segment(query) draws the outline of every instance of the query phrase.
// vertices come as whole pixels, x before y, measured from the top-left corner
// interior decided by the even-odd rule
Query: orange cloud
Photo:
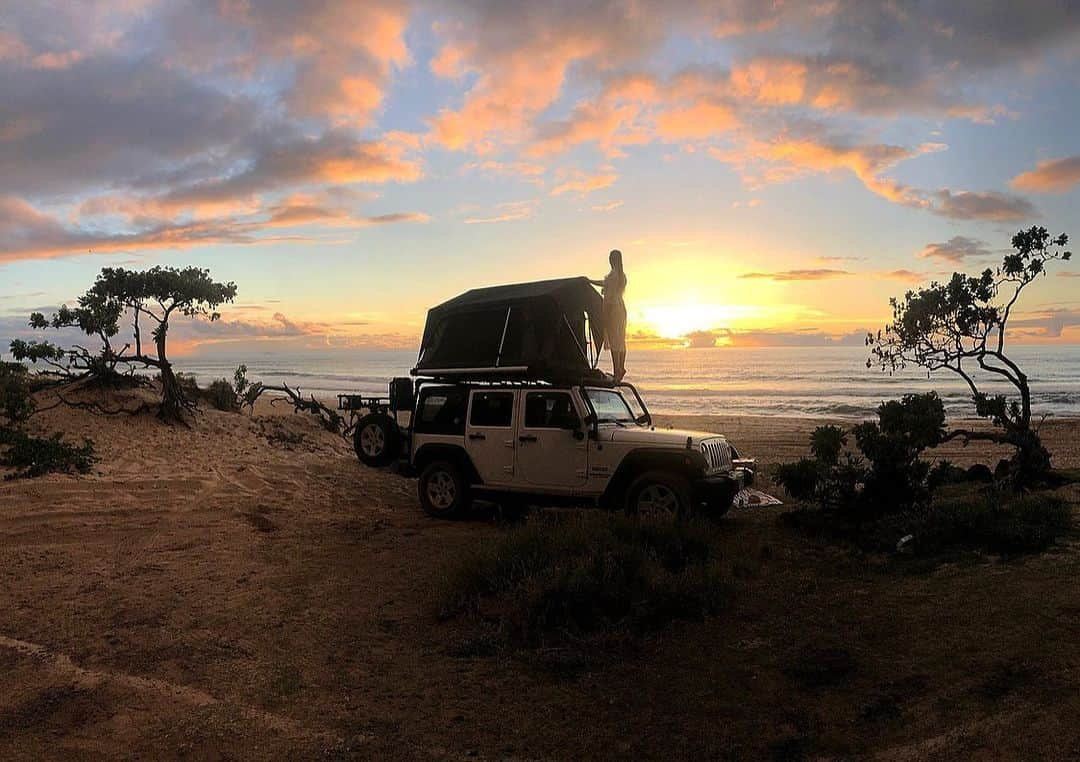
[[[1038,162],[1036,168],[1023,173],[1015,177],[1010,183],[1013,188],[1030,192],[1041,193],[1062,193],[1069,190],[1080,182],[1080,155],[1066,157]]]
[[[268,209],[249,216],[230,216],[184,221],[148,220],[131,230],[113,233],[67,225],[16,197],[0,196],[0,262],[57,257],[85,253],[111,253],[150,249],[178,249],[211,244],[262,244],[313,239],[300,236],[267,236],[264,231],[316,223],[337,227],[356,227],[403,222],[422,222],[428,219],[426,214],[410,212],[365,216],[332,207],[320,206],[313,198],[294,196]]]
[[[486,217],[469,217],[464,220],[464,224],[489,224],[527,219],[533,216],[536,206],[536,201],[521,201],[519,202],[507,202],[496,205],[496,214]]]
[[[851,275],[851,271],[823,268],[817,269],[801,269],[773,272],[750,272],[737,275],[741,279],[763,279],[779,282],[802,281],[815,281],[829,279]]]
[[[391,67],[405,65],[409,59],[404,37],[409,15],[406,4],[399,0],[367,0],[363,2],[329,0],[317,3],[222,3],[221,21],[252,36],[255,53],[289,62],[295,69],[295,78],[284,99],[289,109],[300,115],[326,117],[336,125],[357,126],[365,124],[381,103]]]
[[[556,186],[551,191],[551,195],[555,196],[573,192],[583,196],[595,191],[612,186],[619,177],[613,172],[600,172],[596,174],[589,174],[579,171],[575,171],[568,174],[568,178]]]
[[[760,59],[736,68],[732,71],[730,76],[732,91],[737,97],[763,104],[778,105],[786,105],[798,103],[803,100],[806,87],[807,68],[805,63],[795,60],[773,59]]]
[[[701,101],[690,106],[676,108],[660,114],[656,120],[658,134],[668,140],[695,139],[705,138],[731,129],[738,124],[737,118],[729,107],[716,103]]]

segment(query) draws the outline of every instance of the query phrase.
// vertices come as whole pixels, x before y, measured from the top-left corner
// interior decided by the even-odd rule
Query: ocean
[[[865,366],[867,352],[860,346],[685,349],[630,351],[627,379],[638,387],[653,412],[675,414],[766,415],[823,418],[861,418],[872,415],[879,402],[909,393],[938,390],[951,416],[974,416],[967,385],[946,373],[927,374],[913,368],[891,376]],[[417,356],[410,350],[335,350],[322,353],[289,354],[237,354],[227,359],[193,356],[175,359],[178,369],[195,375],[201,384],[220,377],[231,378],[237,363],[247,364],[249,378],[269,383],[285,382],[322,398],[342,393],[386,394],[386,383],[392,376],[407,375]],[[1009,354],[1028,373],[1033,393],[1033,410],[1038,414],[1080,417],[1080,345],[1014,347]],[[992,379],[983,386],[988,391],[1010,389],[1007,384]]]

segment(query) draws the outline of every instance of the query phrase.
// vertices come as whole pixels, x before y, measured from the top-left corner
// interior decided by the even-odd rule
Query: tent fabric
[[[473,289],[429,310],[415,375],[463,375],[536,378],[582,376],[592,371],[589,355],[589,344],[596,351],[603,336],[602,298],[585,277],[579,277]]]

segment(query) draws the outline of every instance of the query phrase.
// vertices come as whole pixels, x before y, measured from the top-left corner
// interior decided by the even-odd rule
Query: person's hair
[[[618,272],[621,276],[622,288],[625,289],[627,281],[626,275],[623,266],[622,254],[620,250],[614,249],[609,254],[609,260],[614,270]]]

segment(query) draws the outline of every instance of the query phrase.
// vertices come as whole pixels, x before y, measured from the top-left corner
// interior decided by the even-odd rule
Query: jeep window
[[[580,427],[580,420],[574,408],[571,396],[565,392],[529,392],[526,394],[524,427],[529,428],[558,429],[575,429]]]
[[[417,433],[436,434],[463,434],[465,418],[465,394],[463,389],[452,387],[423,388],[417,407],[417,418],[414,429]]]
[[[512,424],[514,393],[502,391],[492,392],[478,392],[473,392],[470,419],[470,425],[474,427],[492,427],[509,428]]]
[[[598,422],[632,423],[635,419],[627,403],[620,393],[610,390],[588,388],[586,392],[594,410],[597,416]]]

